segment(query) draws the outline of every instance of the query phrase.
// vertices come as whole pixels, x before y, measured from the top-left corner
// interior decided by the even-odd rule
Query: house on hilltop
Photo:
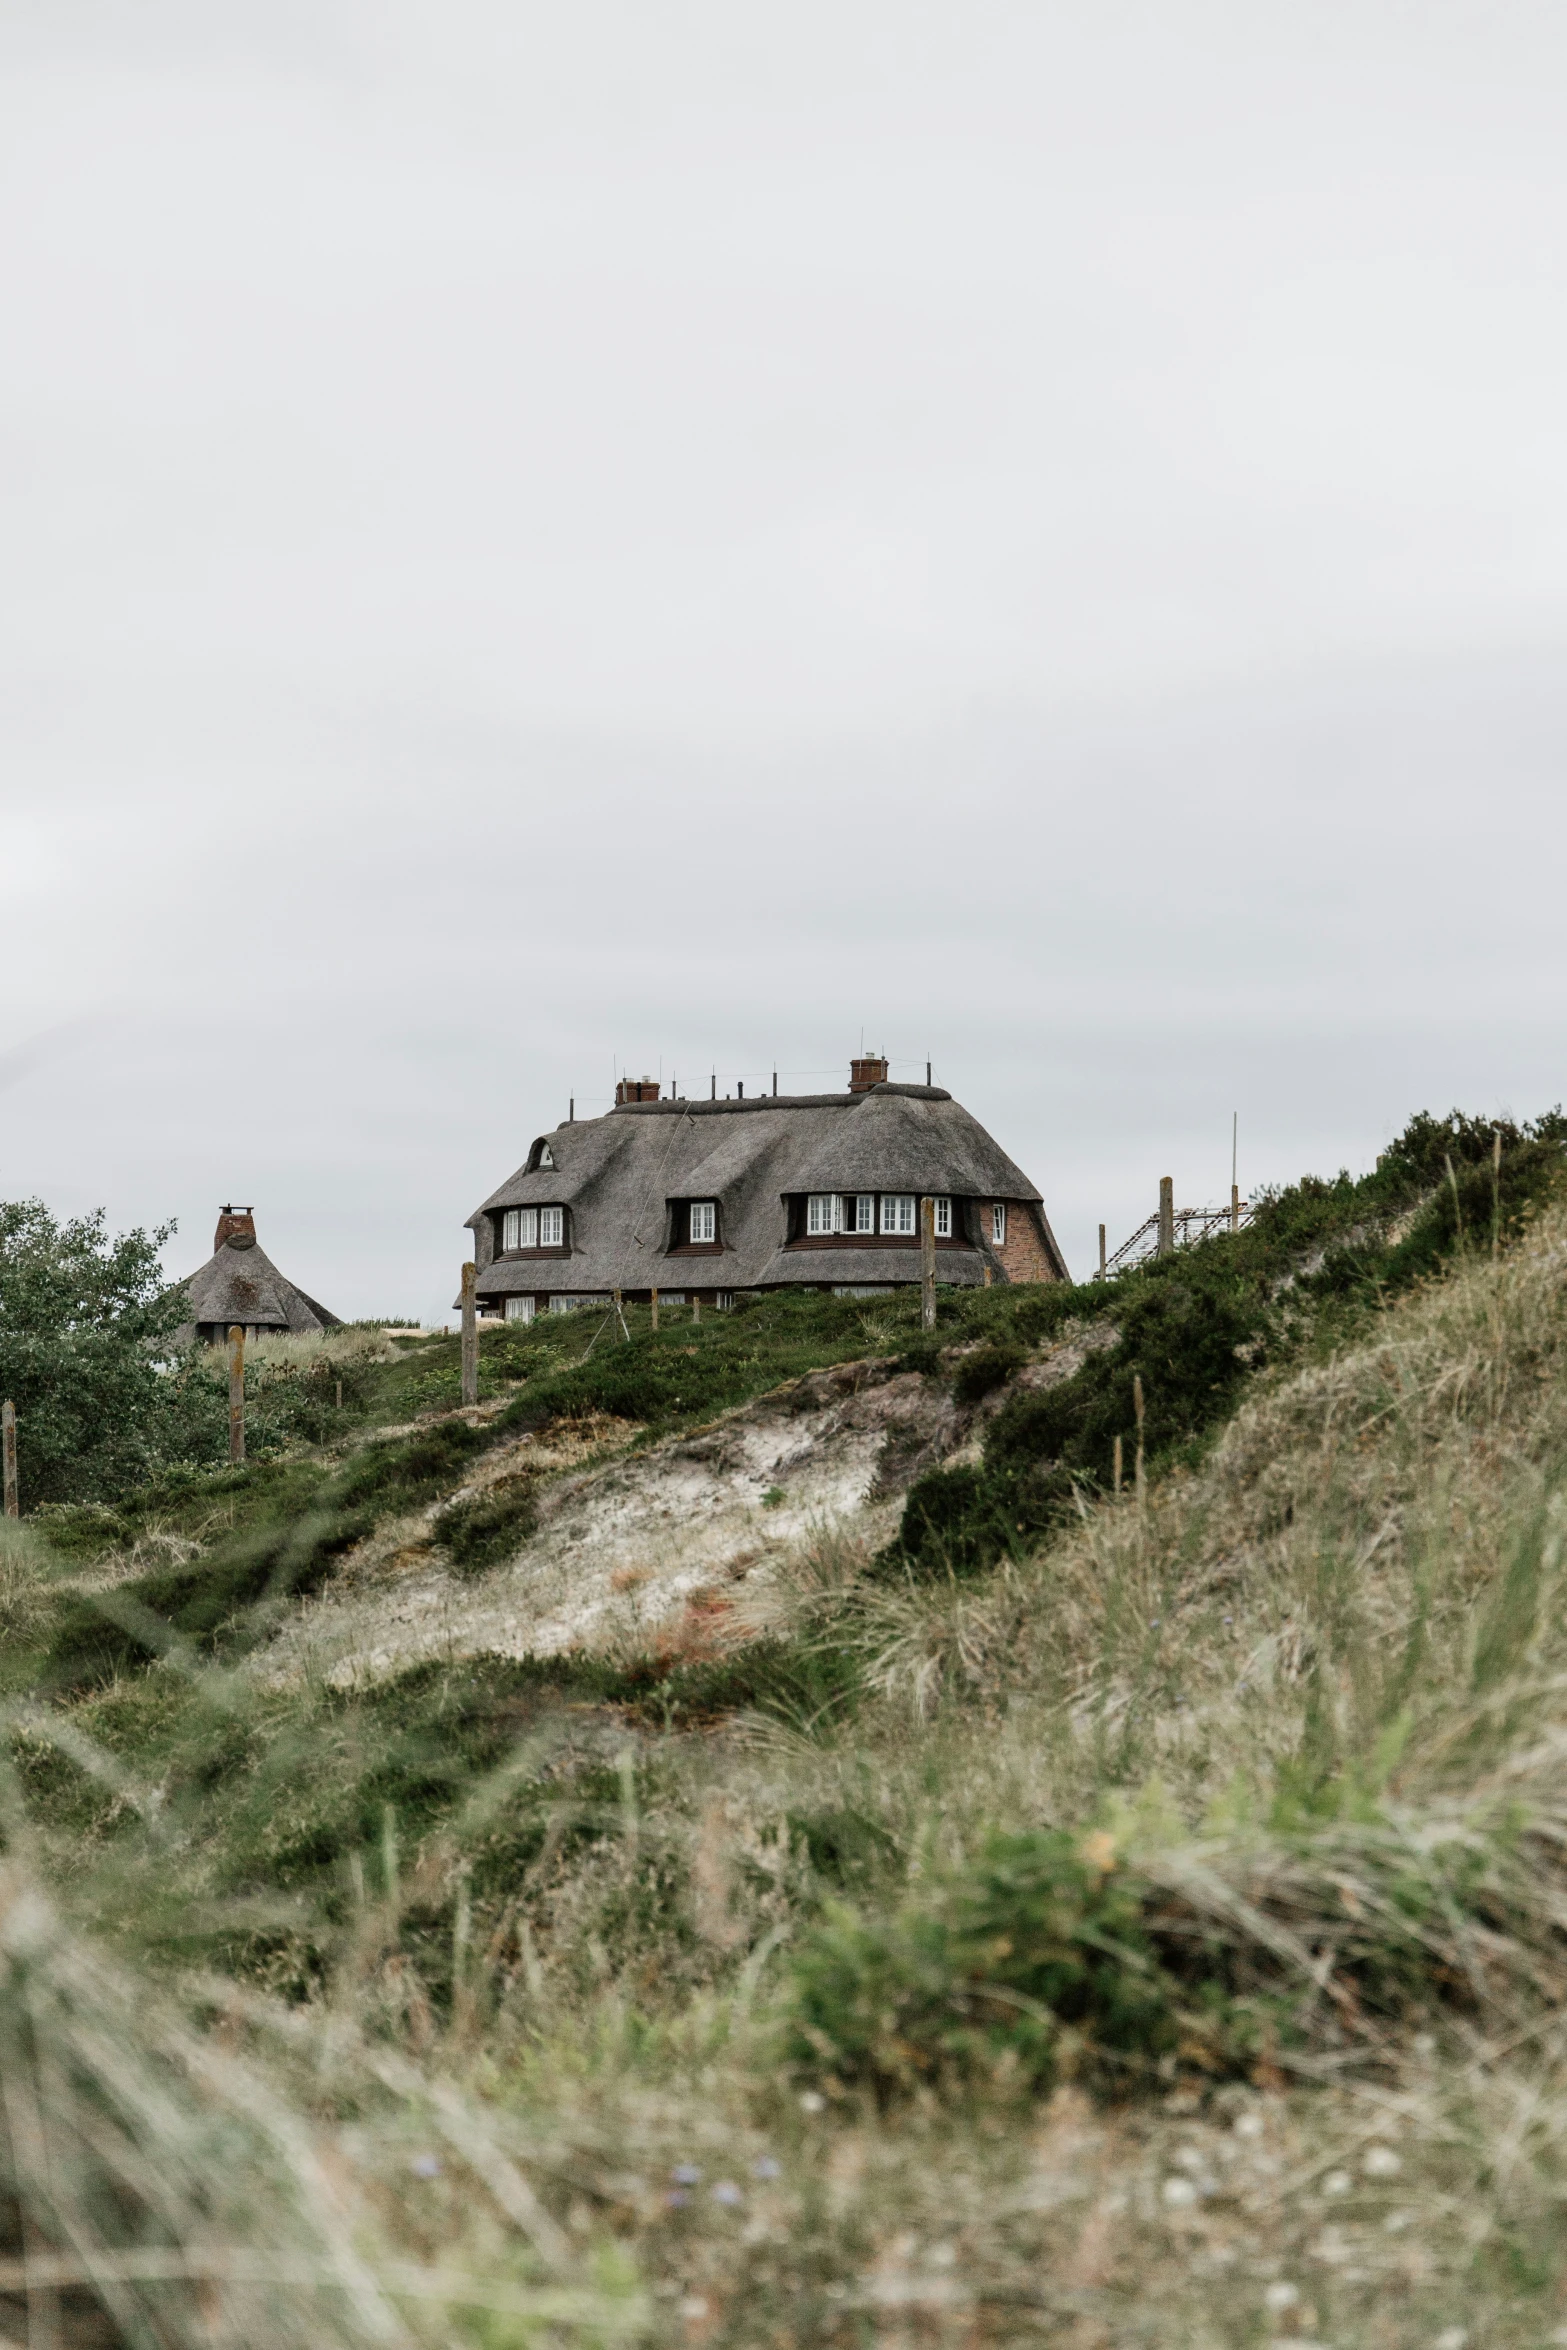
[[[934,1199],[938,1282],[959,1286],[1067,1279],[1068,1274],[1037,1189],[966,1110],[940,1087],[889,1083],[885,1059],[855,1059],[844,1093],[666,1101],[653,1080],[622,1081],[613,1110],[595,1119],[568,1122],[534,1141],[525,1163],[472,1214],[480,1311],[529,1320],[536,1311],[607,1302],[617,1288],[628,1299],[727,1304],[737,1289],[820,1288],[843,1294],[876,1294],[920,1281],[920,1198]]]
[[[276,1268],[257,1242],[253,1209],[229,1204],[220,1209],[212,1258],[184,1283],[191,1317],[177,1335],[181,1343],[226,1341],[231,1326],[242,1326],[248,1339],[292,1333],[308,1333],[339,1325],[339,1318],[301,1291]]]

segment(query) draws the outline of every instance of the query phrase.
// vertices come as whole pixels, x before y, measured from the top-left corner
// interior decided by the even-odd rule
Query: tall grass
[[[176,1640],[150,1668],[13,1717],[19,1872],[68,1882],[71,1947],[90,1918],[137,1948],[164,1990],[151,1999],[95,1954],[123,2045],[169,2089],[181,2130],[226,2129],[261,2222],[231,2241],[280,2245],[292,2267],[219,2280],[215,2293],[271,2294],[231,2319],[184,2275],[159,2279],[155,2340],[355,2340],[354,2325],[484,2342],[641,2327],[665,2341],[1251,2343],[1279,2334],[1341,2346],[1546,2343],[1567,2319],[1559,2215],[1567,2177],[1567,1637],[1560,1592],[1567,1507],[1567,1214],[1552,1208],[1493,1259],[1489,1235],[1307,1367],[1262,1374],[1207,1453],[1073,1513],[1051,1538],[959,1579],[874,1565],[850,1528],[826,1529],[754,1613],[755,1651],[690,1661],[658,1685],[625,1659],[433,1665],[367,1692],[272,1689]],[[168,2209],[108,2200],[82,2242],[214,2245],[237,2219],[186,2214],[178,2163]],[[79,2258],[64,2217],[34,2185],[30,2221],[51,2258]],[[347,2245],[370,2274],[365,2299],[332,2264]],[[5,2075],[34,2061],[12,2035]]]

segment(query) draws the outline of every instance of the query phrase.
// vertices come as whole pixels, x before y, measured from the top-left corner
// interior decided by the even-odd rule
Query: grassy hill
[[[1567,2322],[1561,2231],[1567,1710],[1561,1576],[1567,1222],[1558,1121],[1521,1130],[1420,1120],[1366,1180],[1304,1183],[1265,1205],[1254,1226],[1109,1285],[945,1297],[933,1338],[905,1300],[766,1299],[622,1340],[585,1316],[485,1334],[479,1409],[459,1411],[454,1341],[390,1348],[363,1332],[275,1372],[270,1456],[27,1522],[0,1561],[9,1734],[0,1942],[15,2260],[70,2257],[64,2321],[82,2340],[860,2342],[1542,2344]],[[806,1527],[748,1610],[705,1615],[706,1635],[529,1653],[474,1644],[465,1611],[523,1541],[549,1546],[554,1488],[676,1454],[700,1478],[711,1437],[784,1400],[808,1430],[827,1375],[921,1389],[953,1415],[954,1446],[881,1507]],[[316,1668],[304,1633],[363,1560],[406,1542],[452,1597],[449,1652],[360,1675]]]

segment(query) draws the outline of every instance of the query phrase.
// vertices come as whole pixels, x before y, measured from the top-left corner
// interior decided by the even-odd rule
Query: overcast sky
[[[1557,0],[1070,0],[626,0],[5,0],[0,12],[0,1189],[127,1223],[179,1218],[172,1270],[204,1260],[220,1200],[255,1201],[264,1246],[337,1312],[448,1316],[468,1213],[565,1111],[606,1107],[617,1069],[809,1089],[841,1082],[861,1037],[913,1077],[926,1061],[1038,1181],[1074,1271],[1142,1219],[1168,1171],[1182,1205],[1226,1198],[1237,1109],[1242,1188],[1369,1161],[1416,1108],[1536,1111],[1564,1095],[1567,571],[1567,16]]]

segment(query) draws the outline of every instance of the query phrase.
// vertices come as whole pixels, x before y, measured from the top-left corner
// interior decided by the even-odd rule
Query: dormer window
[[[839,1194],[815,1194],[807,1197],[806,1230],[809,1237],[826,1236],[839,1232],[842,1228],[843,1199]]]
[[[553,1169],[555,1165],[552,1150],[547,1140],[541,1144],[537,1162],[537,1166],[542,1169]]]
[[[506,1250],[560,1247],[563,1243],[563,1208],[557,1207],[513,1209],[504,1211],[502,1245]]]
[[[532,1147],[527,1165],[527,1171],[551,1170],[556,1166],[549,1140],[540,1137]]]
[[[692,1245],[712,1245],[716,1240],[716,1201],[691,1201],[689,1208],[689,1240]]]

